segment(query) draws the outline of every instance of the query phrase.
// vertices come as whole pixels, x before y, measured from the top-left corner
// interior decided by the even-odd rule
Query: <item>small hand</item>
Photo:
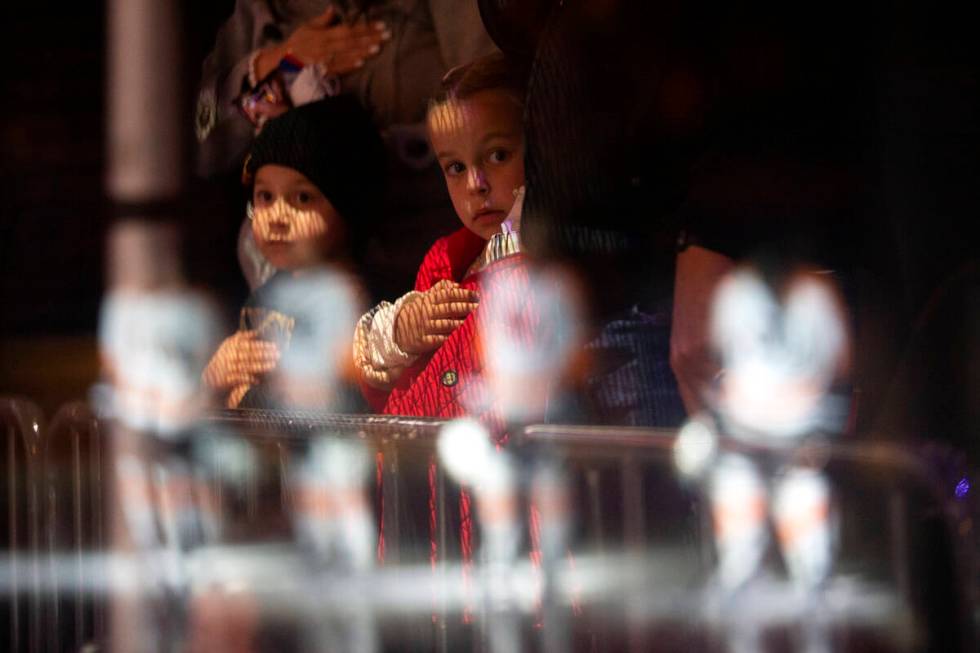
[[[403,305],[395,318],[394,339],[399,348],[408,353],[419,354],[437,349],[478,305],[478,297],[475,292],[461,287],[453,281],[443,280],[419,296]]]
[[[280,357],[277,344],[259,339],[255,331],[239,331],[225,339],[207,365],[202,376],[205,383],[210,387],[216,390],[230,393],[228,404],[232,407],[236,406],[247,390],[258,383],[262,376],[275,369]]]

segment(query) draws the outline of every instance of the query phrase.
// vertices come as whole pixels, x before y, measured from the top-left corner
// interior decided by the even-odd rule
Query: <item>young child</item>
[[[426,255],[417,274],[415,289],[393,303],[383,302],[363,316],[356,327],[353,363],[371,407],[388,414],[447,417],[490,411],[478,374],[482,366],[476,348],[477,325],[473,313],[477,306],[482,275],[490,265],[496,270],[521,265],[521,256],[514,256],[517,239],[502,234],[516,229],[524,180],[524,146],[522,118],[525,77],[522,70],[500,54],[492,54],[450,71],[443,79],[443,93],[430,104],[427,119],[430,142],[442,168],[452,203],[464,227],[434,243]]]
[[[271,383],[273,372],[287,372],[277,376],[309,379],[336,373],[337,360],[345,357],[342,352],[326,350],[344,336],[337,331],[350,326],[358,313],[345,314],[355,307],[353,286],[346,274],[377,213],[384,188],[385,159],[383,146],[369,116],[351,96],[336,96],[296,108],[268,121],[254,142],[244,166],[243,182],[251,192],[250,216],[256,246],[278,272],[252,294],[241,311],[239,330],[221,344],[202,375],[207,385],[224,396],[227,407],[269,407],[290,403],[312,406],[324,405],[316,396],[318,383],[295,383],[291,389],[311,394],[297,402],[283,402],[283,388]]]

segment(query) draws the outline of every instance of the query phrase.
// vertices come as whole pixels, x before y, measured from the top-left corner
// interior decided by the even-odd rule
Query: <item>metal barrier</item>
[[[909,650],[952,651],[976,651],[980,613],[977,601],[980,543],[974,526],[978,515],[978,498],[970,494],[969,471],[950,459],[956,457],[930,446],[925,452],[879,441],[866,443],[834,443],[819,439],[793,453],[796,459],[824,470],[832,482],[840,520],[837,531],[837,569],[825,592],[830,595],[845,583],[870,597],[883,590],[896,601],[894,616],[909,619],[909,624],[897,619],[892,623]],[[623,509],[619,533],[626,544],[649,535],[649,519],[658,512],[648,487],[641,489],[635,471],[645,460],[665,462],[673,451],[675,435],[655,429],[536,425],[525,428],[521,443],[561,459],[567,468],[578,468],[588,483],[578,502],[587,516],[593,548],[603,548],[598,503],[602,479],[618,468]],[[705,563],[714,564],[708,510],[700,510],[691,545],[699,547]],[[746,455],[765,458],[773,453],[728,440],[724,447]],[[914,619],[917,632],[908,630]],[[699,501],[696,490],[690,500]],[[861,622],[851,614],[853,625]],[[838,615],[845,622],[847,613]]]
[[[79,402],[63,406],[52,419],[43,438],[44,498],[44,550],[46,561],[45,570],[50,582],[45,604],[45,630],[47,651],[80,651],[85,645],[102,640],[106,633],[105,603],[85,589],[93,585],[89,576],[94,572],[86,563],[87,557],[103,551],[107,544],[104,499],[106,474],[104,466],[103,436],[101,425],[86,404]],[[55,564],[60,560],[70,560],[70,579],[58,577],[67,570]]]
[[[389,564],[397,564],[401,559],[420,561],[429,559],[429,532],[419,532],[422,526],[428,527],[427,520],[421,523],[406,513],[406,505],[427,505],[430,500],[428,474],[434,463],[436,437],[445,420],[369,415],[342,415],[297,411],[230,410],[213,413],[205,423],[205,428],[227,429],[250,442],[278,472],[272,483],[266,478],[265,491],[276,493],[278,507],[288,514],[294,507],[286,477],[291,457],[312,437],[322,435],[361,441],[366,444],[377,463],[374,504],[379,523],[383,524],[383,541],[378,555]],[[436,547],[439,552],[446,552],[446,522],[445,481],[441,466],[434,466],[436,522],[441,525]],[[246,509],[249,520],[253,522],[260,511],[263,478],[247,478]]]
[[[43,417],[36,405],[25,399],[0,399],[0,432],[3,438],[2,465],[6,498],[3,508],[4,542],[9,561],[5,575],[10,591],[4,597],[4,620],[10,625],[9,645],[11,651],[41,651],[42,606],[41,583],[41,527],[42,519],[41,436],[43,429]]]
[[[533,425],[512,436],[510,448],[521,475],[521,546],[505,569],[474,553],[488,544],[480,512],[464,516],[465,495],[436,462],[436,443],[445,421],[290,411],[219,411],[196,426],[191,441],[243,444],[245,449],[215,448],[197,459],[210,464],[206,504],[219,536],[182,552],[188,569],[214,581],[235,579],[279,629],[289,631],[331,616],[352,629],[361,616],[360,632],[378,632],[376,644],[348,650],[567,650],[584,647],[599,651],[717,650],[741,620],[752,618],[784,635],[814,610],[782,580],[767,577],[732,603],[721,601],[711,583],[715,555],[711,518],[700,487],[679,481],[670,461],[677,434],[657,429]],[[798,453],[825,470],[833,482],[840,515],[837,570],[822,592],[831,650],[974,650],[976,563],[972,495],[959,503],[910,450],[886,445],[816,445]],[[103,555],[111,550],[106,522],[111,498],[102,494],[112,472],[106,456],[108,432],[82,403],[61,408],[46,431],[36,407],[8,400],[0,402],[7,480],[7,615],[11,651],[72,650],[107,640],[107,598],[133,589],[114,587],[115,579],[157,574],[153,556]],[[317,565],[295,542],[295,513],[303,508],[291,475],[314,438],[362,442],[377,466],[366,492],[382,535],[374,566],[364,571],[339,571]],[[541,494],[542,470],[558,470],[564,490]],[[247,451],[252,464],[237,464],[235,452]],[[166,569],[168,552],[160,551],[159,568]],[[568,532],[547,542],[557,527]],[[463,533],[465,519],[473,520],[469,534]],[[769,606],[761,617],[752,605]]]

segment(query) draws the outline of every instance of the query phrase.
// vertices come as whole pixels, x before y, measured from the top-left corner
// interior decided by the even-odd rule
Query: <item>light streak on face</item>
[[[257,171],[253,193],[253,232],[255,240],[262,253],[274,267],[282,269],[295,269],[312,265],[330,256],[342,239],[343,223],[341,216],[318,188],[303,175],[290,168],[272,164],[263,166]]]
[[[497,232],[513,206],[517,189],[524,185],[524,141],[520,105],[507,92],[486,89],[464,99],[453,99],[431,108],[428,118],[429,136],[444,175],[453,206],[464,226],[485,239]]]

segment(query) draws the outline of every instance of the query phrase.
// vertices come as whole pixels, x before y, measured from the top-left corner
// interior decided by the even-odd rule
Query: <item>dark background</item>
[[[105,159],[106,27],[105,2],[66,3],[43,0],[13,5],[5,10],[4,71],[0,169],[3,201],[0,210],[0,394],[27,394],[50,412],[65,400],[83,397],[98,372],[94,338],[104,280],[105,233],[115,214],[103,184]],[[240,303],[246,292],[235,258],[235,241],[240,220],[240,193],[237,180],[230,177],[205,181],[192,177],[194,99],[201,63],[212,45],[218,26],[232,11],[234,0],[180,2],[183,34],[181,70],[184,86],[178,89],[184,109],[187,168],[186,193],[176,220],[183,228],[185,275],[193,285],[208,289],[227,308]]]
[[[868,289],[862,305],[862,366],[876,393],[902,405],[909,397],[932,393],[923,423],[975,403],[979,354],[975,335],[980,326],[976,298],[976,222],[980,214],[980,95],[976,35],[964,7],[939,3],[856,3],[868,34],[854,64],[867,67],[869,119],[862,142],[868,145],[866,222],[854,225],[854,239],[861,244]],[[83,396],[98,370],[94,337],[104,278],[104,236],[114,212],[103,191],[105,78],[105,7],[103,2],[65,3],[42,1],[17,4],[5,11],[4,61],[0,174],[0,394],[30,395],[49,412],[64,400]],[[178,221],[184,228],[185,273],[192,285],[208,289],[231,314],[247,293],[234,257],[241,198],[237,179],[194,180],[188,159],[187,189]],[[233,1],[199,2],[181,2],[183,28],[182,95],[188,157],[193,149],[194,92],[201,64],[223,19],[232,11]],[[967,426],[966,436],[976,436],[977,417],[968,410],[953,423]],[[852,27],[853,16],[845,7],[832,18]],[[827,34],[827,48],[834,49],[833,32]],[[945,283],[953,291],[936,291]]]

